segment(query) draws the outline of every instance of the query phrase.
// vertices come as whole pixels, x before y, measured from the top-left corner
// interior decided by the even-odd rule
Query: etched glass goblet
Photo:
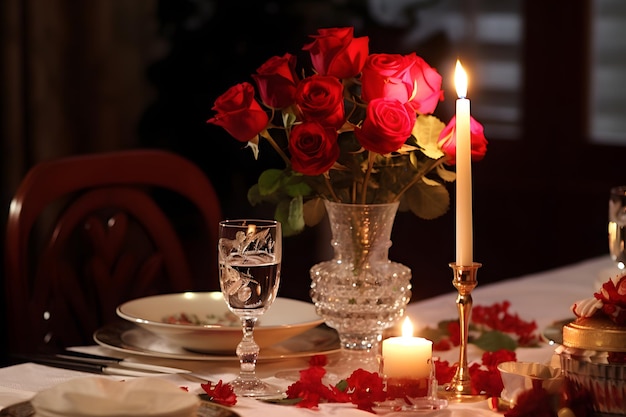
[[[221,221],[219,225],[218,260],[221,291],[230,310],[241,319],[243,337],[236,350],[240,363],[240,375],[230,383],[238,396],[263,397],[277,395],[282,390],[260,380],[256,375],[255,370],[260,348],[254,340],[253,333],[258,319],[269,309],[276,297],[280,280],[282,249],[282,236],[281,225],[278,221],[242,219]]]

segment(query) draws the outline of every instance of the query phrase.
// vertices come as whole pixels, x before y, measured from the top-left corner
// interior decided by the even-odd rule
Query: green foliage
[[[471,340],[471,343],[486,351],[494,352],[503,349],[514,351],[518,346],[517,342],[509,335],[502,332],[493,330],[495,331],[482,332],[478,338]]]

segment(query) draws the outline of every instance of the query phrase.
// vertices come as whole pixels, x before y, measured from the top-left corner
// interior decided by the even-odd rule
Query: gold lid
[[[626,352],[626,328],[618,325],[606,317],[579,318],[563,327],[563,345],[567,347],[589,350],[612,352]]]

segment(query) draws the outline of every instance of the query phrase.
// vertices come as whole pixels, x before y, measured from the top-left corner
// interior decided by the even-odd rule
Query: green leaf
[[[316,198],[305,202],[303,209],[303,215],[305,223],[308,227],[314,226],[321,222],[324,217],[325,211],[325,207],[322,198]]]
[[[436,168],[437,175],[442,179],[447,182],[454,182],[456,179],[456,173],[452,171],[447,170],[444,166],[440,164]]]
[[[489,331],[481,334],[481,336],[471,342],[483,350],[493,352],[502,349],[506,349],[512,351],[516,349],[518,345],[514,339],[508,335],[502,332],[498,331]]]
[[[301,231],[304,229],[305,225],[303,214],[303,200],[301,196],[293,198],[289,203],[288,223],[294,230]]]
[[[268,169],[261,173],[258,180],[259,192],[261,196],[264,196],[272,194],[280,188],[283,171],[278,169]]]
[[[443,320],[438,323],[438,329],[447,333],[449,324],[453,322],[457,322],[460,320],[456,319],[450,319],[446,320]]]
[[[310,195],[313,191],[309,184],[306,183],[304,177],[301,175],[290,175],[283,185],[285,193],[292,197],[302,197]]]
[[[302,201],[302,197],[296,197],[296,198],[289,200],[288,199],[282,200],[277,204],[274,218],[282,223],[283,236],[287,237],[295,235],[299,233],[304,229],[305,225],[303,216]]]
[[[260,193],[258,184],[254,184],[254,185],[250,187],[247,194],[247,198],[249,202],[252,206],[256,206],[258,204],[262,203],[264,200]]]
[[[440,133],[446,125],[436,117],[431,115],[420,115],[416,120],[415,124],[412,131],[412,134],[415,138],[418,145],[422,148],[425,155],[432,159],[438,159],[444,155],[437,145],[437,141]]]
[[[302,398],[257,398],[257,400],[267,403],[271,404],[282,405],[294,405],[302,401]]]
[[[338,390],[342,392],[344,392],[347,390],[348,386],[348,384],[346,380],[344,379],[342,379],[335,385]]]
[[[439,217],[448,211],[450,203],[450,197],[447,189],[440,184],[434,181],[422,182],[417,183],[407,191],[404,197],[410,210],[419,217],[427,220]]]

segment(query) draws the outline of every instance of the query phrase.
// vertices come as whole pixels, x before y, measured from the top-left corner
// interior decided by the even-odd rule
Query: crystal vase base
[[[411,271],[407,266],[388,260],[388,250],[391,245],[390,236],[399,203],[375,204],[346,204],[325,202],[332,235],[331,245],[334,251],[334,259],[316,264],[310,269],[311,283],[311,297],[318,315],[323,318],[326,324],[337,331],[340,339],[341,351],[335,360],[330,362],[326,370],[344,379],[359,368],[375,372],[379,371],[379,357],[383,331],[393,326],[404,316],[406,307],[411,297]]]

